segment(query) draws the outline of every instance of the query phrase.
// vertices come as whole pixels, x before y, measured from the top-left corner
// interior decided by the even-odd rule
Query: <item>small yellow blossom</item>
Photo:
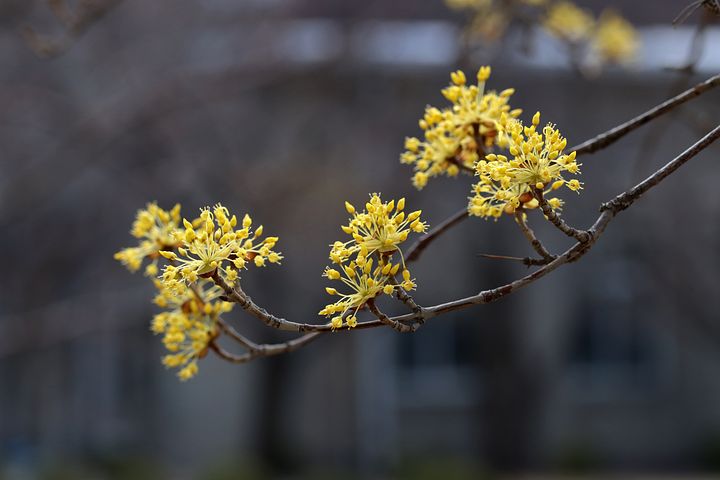
[[[179,242],[177,253],[173,251],[164,251],[159,253],[172,262],[166,266],[162,275],[163,282],[170,288],[176,287],[183,282],[187,284],[197,282],[199,278],[208,278],[218,271],[228,282],[233,283],[238,277],[238,270],[246,268],[250,260],[256,267],[262,267],[269,263],[279,263],[283,256],[273,250],[278,240],[277,236],[260,239],[263,233],[263,227],[259,226],[253,231],[251,217],[247,214],[243,217],[242,228],[237,229],[238,221],[236,215],[231,215],[226,208],[219,204],[212,208],[202,209],[199,219],[193,222],[183,220],[184,230],[176,235]]]
[[[208,280],[193,288],[186,286],[170,289],[156,279],[155,284],[158,290],[154,303],[166,310],[155,315],[150,328],[157,335],[162,335],[163,344],[169,353],[163,357],[163,364],[169,368],[179,368],[178,377],[182,380],[187,380],[196,374],[198,370],[197,362],[206,355],[211,341],[218,336],[217,320],[220,315],[231,310],[234,304],[219,300],[223,291]]]
[[[468,206],[469,215],[497,218],[504,213],[511,214],[518,208],[537,208],[538,203],[533,194],[535,188],[542,190],[545,195],[564,186],[575,192],[581,188],[581,183],[575,179],[566,181],[562,174],[579,174],[575,151],[569,154],[563,153],[568,142],[552,124],[548,124],[539,132],[537,128],[540,123],[540,114],[536,113],[530,126],[525,126],[519,121],[515,120],[508,122],[506,132],[501,135],[499,144],[509,151],[510,156],[499,154],[490,154],[475,164],[476,174],[480,179],[473,187],[473,193]],[[564,203],[555,197],[547,201],[553,209],[560,209]]]
[[[145,272],[147,276],[154,277],[157,273],[157,261],[159,251],[177,247],[176,234],[179,230],[180,216],[180,205],[176,204],[170,211],[163,210],[155,203],[148,203],[146,208],[138,211],[130,233],[140,241],[138,246],[123,249],[115,254],[114,258],[122,263],[132,272],[137,271],[142,265],[143,260],[147,258],[152,260]]]
[[[398,245],[406,240],[411,232],[424,233],[427,229],[427,224],[420,219],[421,211],[416,211],[406,214],[404,210],[405,206],[405,198],[400,199],[397,204],[393,201],[383,203],[379,194],[374,193],[366,204],[364,212],[357,212],[353,206],[347,203],[346,208],[352,216],[348,224],[341,227],[344,233],[348,234],[352,239],[345,242],[334,242],[329,258],[336,264],[342,264],[353,255],[366,258],[376,252],[383,254],[389,254],[400,250]]]
[[[429,179],[441,175],[452,177],[457,176],[462,170],[471,171],[474,163],[497,144],[498,134],[504,130],[504,122],[520,115],[521,110],[512,110],[509,101],[515,89],[507,89],[499,93],[493,91],[485,92],[485,84],[490,75],[490,67],[485,66],[478,71],[478,84],[468,86],[465,74],[459,70],[451,74],[451,84],[441,92],[452,105],[442,110],[429,106],[419,124],[424,133],[423,139],[412,137],[405,139],[405,151],[400,158],[401,163],[413,165],[415,173],[411,181],[416,188],[421,189],[426,185]]]
[[[495,41],[505,33],[512,19],[511,14],[514,9],[508,9],[506,4],[501,0],[445,0],[446,5],[453,10],[457,10],[468,11],[472,17],[469,27],[466,32],[471,39],[478,38],[487,42]],[[514,3],[536,8],[544,6],[550,0],[515,0]]]
[[[629,22],[613,10],[606,10],[601,15],[595,32],[592,39],[592,46],[602,63],[626,64],[632,62],[635,58],[640,44],[636,30]]]
[[[333,329],[341,328],[344,322],[351,329],[357,324],[356,314],[370,300],[382,294],[392,295],[398,287],[408,291],[416,286],[404,264],[400,246],[408,237],[410,233],[424,233],[428,226],[420,219],[421,211],[416,211],[406,214],[404,197],[398,201],[382,202],[379,194],[372,194],[363,211],[359,212],[354,206],[347,202],[345,206],[348,213],[352,215],[348,223],[340,228],[352,239],[345,242],[337,241],[331,245],[330,258],[334,265],[325,269],[323,276],[332,281],[340,281],[351,293],[344,293],[334,287],[326,287],[326,293],[340,298],[333,303],[326,305],[318,314],[331,318],[330,324]],[[398,283],[395,279],[395,275],[402,269],[403,280]],[[400,261],[396,262],[392,259],[395,253],[400,254]]]
[[[548,32],[555,36],[570,42],[575,43],[585,40],[591,35],[594,27],[595,21],[592,14],[567,1],[558,1],[551,5],[544,21],[544,26]]]

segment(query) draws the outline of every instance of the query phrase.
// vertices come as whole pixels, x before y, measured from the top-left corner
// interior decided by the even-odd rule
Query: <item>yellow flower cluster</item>
[[[487,41],[492,41],[496,40],[504,34],[513,17],[513,11],[519,7],[540,7],[549,2],[547,0],[445,0],[446,5],[453,10],[467,10],[472,12],[473,18],[468,33],[471,37],[478,37]]]
[[[217,320],[220,315],[231,310],[234,304],[219,299],[223,291],[208,280],[190,287],[168,289],[161,281],[154,280],[158,293],[154,300],[155,304],[167,310],[154,316],[150,329],[157,335],[162,335],[164,347],[171,353],[164,356],[162,362],[167,368],[179,368],[178,377],[184,381],[193,377],[198,371],[198,361],[207,354],[210,342],[219,335]]]
[[[543,27],[549,34],[562,39],[576,47],[573,55],[592,53],[594,57],[576,59],[581,61],[590,60],[600,66],[605,63],[626,64],[634,59],[639,46],[639,40],[636,31],[629,22],[611,10],[605,10],[597,20],[592,13],[567,0],[445,0],[446,5],[453,10],[464,10],[472,12],[472,19],[467,31],[470,37],[478,37],[486,41],[493,41],[503,36],[514,18],[519,18],[524,22],[533,21]]]
[[[499,133],[504,129],[504,122],[520,115],[521,109],[512,110],[508,102],[515,89],[507,89],[499,93],[493,91],[485,93],[485,84],[491,73],[490,67],[481,67],[477,75],[478,84],[468,86],[465,74],[459,70],[451,74],[451,84],[441,92],[452,105],[442,110],[434,107],[427,107],[424,117],[418,122],[424,133],[424,140],[413,137],[405,140],[405,151],[399,159],[402,163],[414,166],[415,173],[412,180],[414,186],[420,190],[427,184],[428,179],[440,175],[455,176],[462,170],[472,171],[472,167],[477,160],[485,155],[496,144]]]
[[[560,1],[553,4],[548,11],[544,23],[546,30],[553,35],[573,43],[579,42],[588,39],[591,35],[595,26],[595,21],[592,13],[579,7],[573,3],[568,1]]]
[[[230,215],[227,209],[218,203],[211,211],[210,207],[201,210],[200,217],[192,222],[183,219],[184,230],[177,235],[179,246],[176,253],[172,251],[160,251],[161,255],[170,260],[171,264],[166,266],[162,275],[162,280],[169,289],[182,288],[181,284],[192,284],[200,278],[210,278],[216,271],[232,285],[237,279],[239,270],[246,268],[249,262],[260,268],[269,263],[279,263],[282,258],[281,254],[273,250],[278,240],[277,236],[261,238],[264,230],[262,224],[253,231],[251,217],[245,213],[242,223],[242,228],[236,229],[238,222],[236,215]]]
[[[398,201],[382,202],[380,194],[372,194],[363,212],[359,212],[349,202],[345,204],[347,212],[351,215],[348,225],[342,226],[342,231],[352,237],[347,242],[337,241],[332,245],[329,257],[335,268],[327,268],[323,274],[327,279],[343,283],[352,292],[345,294],[332,287],[326,287],[327,294],[340,296],[339,300],[324,307],[318,314],[331,318],[332,329],[342,328],[344,321],[349,328],[357,326],[357,313],[370,300],[382,294],[392,295],[397,287],[409,291],[414,289],[416,285],[404,263],[400,246],[408,237],[411,232],[422,233],[427,230],[427,225],[420,219],[421,211],[415,211],[406,215],[404,197]],[[398,282],[394,277],[402,267],[402,281]],[[393,263],[393,253],[400,253],[400,262]]]
[[[575,152],[568,154],[563,153],[568,142],[552,124],[548,124],[540,131],[536,130],[541,120],[539,112],[534,115],[531,126],[523,126],[521,122],[516,120],[508,122],[505,133],[501,134],[498,144],[509,151],[510,157],[498,154],[490,154],[476,164],[475,168],[479,181],[473,187],[473,193],[468,206],[468,213],[475,216],[499,218],[503,213],[511,214],[520,207],[531,209],[539,206],[534,191],[539,190],[546,194],[565,186],[576,193],[583,187],[577,179],[565,180],[563,173],[578,174],[579,170]],[[562,199],[550,198],[547,203],[554,209],[560,209],[563,204]]]
[[[145,257],[152,260],[145,270],[146,276],[155,277],[159,274],[158,261],[163,257],[169,261],[160,278],[152,278],[158,292],[153,303],[166,310],[154,316],[151,329],[155,333],[163,336],[163,344],[170,353],[163,358],[163,365],[179,369],[178,375],[183,381],[193,377],[198,371],[197,361],[205,356],[213,339],[218,335],[217,320],[220,315],[231,310],[234,304],[220,300],[223,292],[210,278],[217,270],[227,282],[232,284],[238,279],[238,271],[250,263],[260,267],[268,263],[278,263],[283,257],[274,250],[278,237],[262,237],[263,226],[252,229],[252,219],[246,214],[242,221],[242,228],[235,229],[239,220],[220,204],[201,210],[200,216],[192,221],[181,219],[180,204],[167,211],[152,203],[138,212],[131,231],[132,235],[140,240],[139,246],[124,249],[115,254],[115,258],[134,272],[140,268]]]
[[[180,214],[180,205],[176,204],[170,211],[163,210],[155,203],[148,203],[145,209],[139,210],[132,226],[131,233],[134,237],[140,240],[138,246],[123,249],[115,254],[114,258],[122,263],[132,272],[137,271],[142,265],[143,260],[147,258],[153,260],[146,268],[146,275],[151,276],[157,275],[158,270],[157,266],[158,254],[160,250],[176,248],[177,244],[176,235],[179,230]]]
[[[606,10],[601,14],[592,43],[593,48],[602,62],[621,64],[631,62],[635,57],[640,45],[637,33],[633,26],[621,16],[614,11],[610,10]]]
[[[637,32],[631,24],[616,12],[612,10],[605,10],[596,22],[591,12],[586,11],[567,1],[560,1],[553,4],[549,9],[543,24],[548,32],[555,36],[573,44],[590,46],[599,64],[610,63],[621,64],[631,62],[635,57],[640,44]]]

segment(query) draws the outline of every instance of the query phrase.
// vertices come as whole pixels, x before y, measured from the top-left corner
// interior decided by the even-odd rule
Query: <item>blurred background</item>
[[[183,384],[161,366],[162,344],[150,332],[152,285],[114,261],[112,253],[135,242],[128,232],[136,211],[152,200],[167,208],[180,201],[187,217],[219,200],[236,213],[251,212],[269,234],[279,236],[284,265],[246,273],[243,285],[256,301],[276,314],[311,323],[327,300],[321,273],[345,215],[343,200],[361,204],[371,191],[407,200],[432,226],[466,204],[471,178],[437,179],[419,193],[410,184],[411,169],[398,162],[405,136],[420,135],[417,124],[426,104],[446,105],[440,93],[455,68],[464,67],[471,79],[479,65],[493,64],[490,88],[517,88],[512,104],[558,124],[572,146],[629,118],[720,70],[720,28],[709,25],[698,57],[692,47],[699,14],[675,29],[669,25],[686,1],[614,2],[639,31],[643,44],[631,68],[612,67],[590,77],[577,74],[560,43],[541,31],[532,33],[530,53],[518,47],[522,36],[511,31],[502,41],[469,49],[462,39],[468,17],[436,0],[206,0],[199,2],[116,0],[71,2],[65,7],[85,15],[66,19],[61,1],[1,0],[0,11],[0,245],[4,273],[0,293],[0,479],[486,478],[629,477],[720,478],[720,211],[718,146],[708,149],[614,221],[592,253],[503,301],[441,317],[410,337],[383,330],[328,335],[297,353],[235,367],[208,355],[197,378]],[[664,164],[717,124],[720,92],[711,92],[599,153],[582,157],[585,191],[569,200],[563,214],[572,225],[587,226],[597,217],[597,207]],[[419,286],[415,298],[425,306],[469,295],[524,275],[525,267],[480,257],[484,253],[524,256],[531,252],[510,218],[495,223],[472,218],[436,242],[413,268]],[[235,326],[262,342],[286,339],[236,310],[231,317]],[[552,249],[563,252],[569,242],[535,215],[530,224]],[[578,1],[596,13],[609,2]]]

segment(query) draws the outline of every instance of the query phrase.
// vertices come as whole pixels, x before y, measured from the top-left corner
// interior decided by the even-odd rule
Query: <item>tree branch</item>
[[[375,304],[374,299],[370,299],[367,303],[369,309],[380,321],[384,325],[388,326],[401,333],[413,333],[420,327],[421,323],[419,322],[414,322],[408,325],[400,322],[400,321],[390,318],[380,310]],[[416,315],[422,315],[419,311]]]
[[[545,265],[549,263],[557,257],[553,256],[549,259],[526,257],[519,257],[502,255],[490,254],[480,254],[480,256],[485,258],[499,260],[504,260],[517,261],[522,263],[526,266],[538,266]]]
[[[635,186],[602,205],[600,214],[590,229],[586,232],[576,231],[562,222],[567,234],[577,239],[577,243],[571,247],[561,255],[535,271],[521,278],[500,287],[482,291],[475,295],[425,308],[421,307],[409,314],[389,317],[377,308],[373,299],[367,302],[368,308],[378,319],[359,323],[354,329],[362,329],[389,326],[400,332],[414,332],[427,320],[443,314],[476,305],[494,302],[540,279],[566,263],[574,262],[586,254],[596,243],[611,220],[620,212],[628,208],[645,193],[659,184],[671,174],[710,145],[720,137],[720,125],[705,136],[663,167]],[[292,322],[275,316],[253,303],[249,296],[239,287],[234,287],[226,283],[216,271],[211,279],[223,289],[230,300],[235,302],[269,326],[281,330],[301,332],[313,332],[284,343],[257,345],[235,331],[221,320],[219,324],[223,331],[246,348],[248,352],[242,355],[234,355],[224,350],[213,341],[209,345],[219,356],[234,363],[243,363],[258,357],[275,355],[290,352],[307,344],[322,334],[331,330],[330,324],[318,325]],[[549,207],[539,191],[539,204]]]
[[[435,240],[444,233],[467,218],[468,218],[467,208],[463,208],[432,229],[408,248],[404,255],[406,262],[412,262],[418,260],[425,249]]]
[[[718,126],[700,140],[646,179],[629,190],[619,195],[609,202],[602,205],[601,210],[606,211],[611,211],[616,213],[627,208],[638,199],[646,192],[658,184],[664,179],[711,144],[720,137],[720,126]]]
[[[291,352],[310,343],[322,334],[318,332],[309,333],[289,341],[273,344],[258,344],[248,339],[225,322],[222,318],[218,318],[217,323],[221,330],[234,340],[241,344],[248,352],[238,355],[228,352],[218,345],[215,340],[210,342],[209,347],[222,358],[233,363],[245,363],[256,358],[261,357],[272,356]]]
[[[535,235],[532,229],[527,224],[524,211],[518,208],[515,212],[515,220],[523,234],[530,243],[534,250],[541,256],[543,260],[551,261],[556,257],[549,252]]]
[[[720,75],[716,75],[697,85],[673,97],[640,115],[624,123],[571,148],[570,151],[575,151],[579,154],[593,153],[609,146],[634,130],[687,102],[720,85]],[[468,217],[467,209],[460,210],[432,229],[424,236],[411,245],[405,254],[406,261],[414,261],[419,259],[425,249],[440,236]]]
[[[679,106],[720,85],[720,75],[716,75],[686,91],[685,91],[638,116],[593,138],[586,141],[570,149],[570,151],[575,151],[578,155],[582,154],[593,153],[609,146],[617,141],[629,133]]]
[[[395,294],[398,299],[407,306],[415,313],[421,312],[422,308],[415,302],[411,295],[410,295],[401,287],[395,287]],[[398,282],[395,275],[391,275],[390,278],[394,284],[398,284]]]
[[[590,233],[573,228],[569,225],[561,218],[558,215],[549,204],[545,198],[541,189],[536,188],[532,189],[535,197],[539,202],[539,206],[547,219],[558,229],[566,235],[575,239],[582,243],[588,242]]]

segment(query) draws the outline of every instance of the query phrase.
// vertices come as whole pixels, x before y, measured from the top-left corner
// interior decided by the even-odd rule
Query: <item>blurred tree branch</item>
[[[71,48],[80,37],[86,33],[89,28],[120,4],[124,0],[79,0],[74,8],[65,0],[47,0],[48,7],[64,30],[58,35],[39,34],[33,27],[27,25],[22,28],[22,34],[26,42],[33,52],[43,58],[52,58],[61,55]]]

